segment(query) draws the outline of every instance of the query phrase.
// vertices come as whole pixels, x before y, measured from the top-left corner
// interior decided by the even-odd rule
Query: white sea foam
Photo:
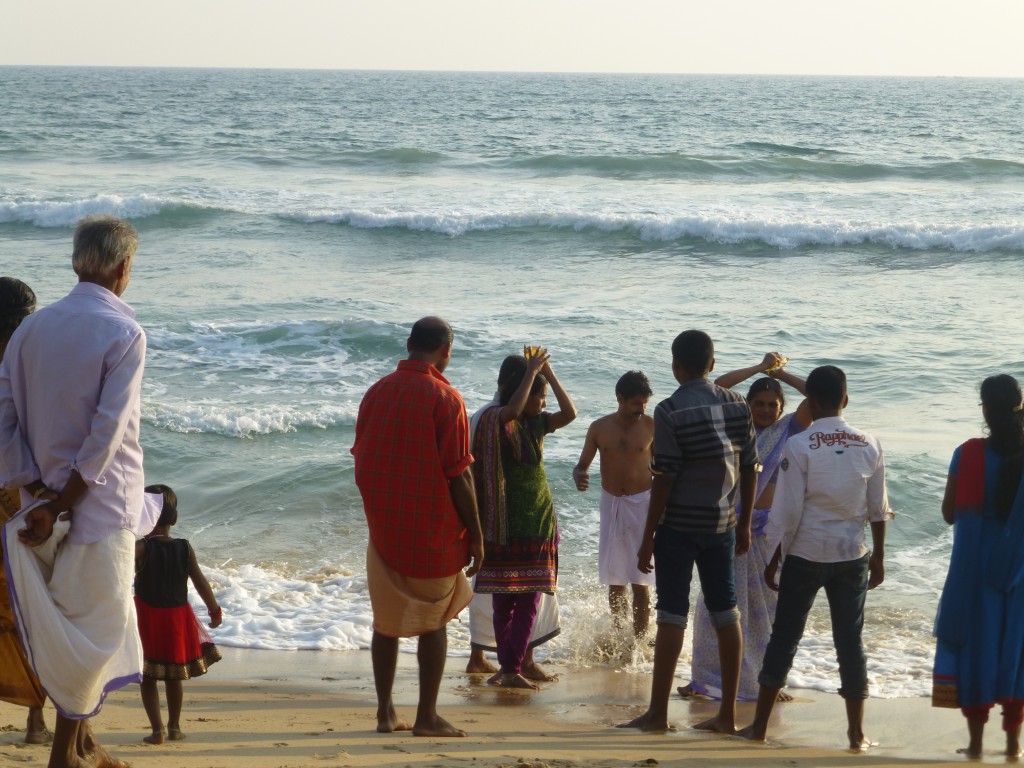
[[[237,647],[285,650],[368,650],[372,633],[372,617],[364,575],[340,569],[320,568],[308,573],[290,573],[288,568],[250,565],[236,566],[204,567],[224,612],[224,624],[212,632],[216,643]],[[538,649],[538,657],[547,662],[572,666],[596,666],[608,664],[649,674],[653,660],[646,651],[634,652],[627,635],[610,625],[604,588],[587,581],[560,592],[562,635]],[[930,689],[933,648],[929,630],[921,621],[887,609],[872,610],[870,605],[864,632],[871,695],[886,698],[926,695]],[[791,686],[834,692],[840,683],[829,626],[827,608],[822,599],[813,611],[790,676]],[[468,617],[464,614],[449,626],[450,654],[461,657],[469,653]],[[689,634],[677,672],[681,680],[688,679],[690,641]],[[193,606],[200,617],[206,616],[202,604],[192,594]],[[402,650],[414,652],[416,643],[405,641]]]
[[[349,361],[364,354],[354,344],[373,332],[361,321],[298,320],[267,322],[194,323],[178,327],[151,328],[144,397],[143,418],[159,428],[185,433],[209,433],[241,437],[296,431],[305,428],[323,429],[354,423],[361,395],[387,361],[358,366]],[[182,400],[176,393],[181,375],[202,383],[202,396]]]
[[[225,403],[207,404],[191,402],[182,404],[162,403],[144,405],[142,415],[145,420],[160,428],[183,433],[211,433],[234,437],[247,437],[277,433],[293,432],[304,427],[324,429],[344,424],[354,424],[359,402],[336,406],[317,404],[306,407],[291,405],[248,406]]]
[[[635,200],[635,211],[621,211],[622,196],[611,188],[603,195],[583,197],[568,205],[550,200],[519,200],[516,196],[490,191],[487,202],[459,205],[457,196],[480,191],[455,188],[438,202],[427,190],[421,200],[414,191],[405,202],[367,200],[361,205],[347,205],[345,199],[336,196],[316,197],[284,190],[264,191],[210,190],[160,196],[145,194],[127,196],[99,195],[73,200],[50,200],[15,194],[0,195],[0,223],[28,223],[41,227],[67,227],[88,214],[111,213],[131,220],[167,214],[230,212],[255,216],[275,216],[306,223],[340,224],[358,229],[400,229],[462,237],[468,233],[537,228],[583,232],[631,233],[643,240],[668,242],[691,238],[724,245],[759,243],[785,250],[809,246],[844,247],[869,244],[895,249],[985,252],[996,250],[1024,251],[1024,221],[1011,217],[994,217],[984,223],[969,224],[925,212],[909,220],[854,219],[841,207],[815,217],[806,216],[801,205],[788,206],[777,200],[775,208],[756,203],[752,196],[748,210],[719,209],[711,202],[702,210],[680,211],[678,195],[656,195]]]
[[[363,210],[298,214],[294,217],[304,221],[346,224],[356,228],[398,228],[456,236],[474,232],[541,227],[579,231],[631,232],[648,241],[671,241],[694,238],[721,244],[762,243],[781,249],[792,249],[810,245],[843,246],[870,244],[918,250],[935,249],[968,252],[983,252],[997,249],[1024,250],[1024,222],[979,226],[954,224],[881,223],[807,219],[781,220],[774,216],[679,215],[642,213],[532,212],[507,213],[409,212]]]
[[[171,198],[146,194],[128,195],[100,194],[77,199],[46,199],[33,195],[16,195],[14,199],[3,199],[12,195],[0,195],[0,223],[26,223],[45,228],[73,226],[82,217],[90,215],[110,214],[129,219],[145,218],[181,206],[181,201]]]

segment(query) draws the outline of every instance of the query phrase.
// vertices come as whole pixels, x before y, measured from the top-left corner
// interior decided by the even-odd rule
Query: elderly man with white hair
[[[68,296],[28,317],[13,335],[0,370],[0,485],[20,489],[24,511],[4,528],[3,543],[11,578],[9,588],[20,632],[30,659],[58,714],[49,766],[55,768],[125,765],[99,748],[88,722],[99,710],[107,694],[127,684],[141,682],[142,657],[131,593],[135,534],[145,528],[143,456],[139,441],[140,395],[147,341],[133,311],[120,297],[128,285],[139,236],[130,224],[112,217],[89,217],[77,223],[71,264],[80,280]]]

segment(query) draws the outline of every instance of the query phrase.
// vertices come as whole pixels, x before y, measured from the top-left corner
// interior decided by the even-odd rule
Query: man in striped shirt
[[[714,365],[714,345],[705,332],[688,329],[672,342],[672,370],[680,387],[654,411],[654,476],[645,532],[638,556],[638,566],[643,573],[652,571],[652,556],[656,561],[657,629],[651,699],[647,712],[623,726],[651,730],[668,730],[668,700],[687,622],[692,567],[696,564],[703,594],[718,636],[723,692],[718,715],[694,727],[726,733],[735,733],[735,705],[742,654],[742,640],[734,581],[734,557],[749,550],[751,517],[758,469],[754,429],[747,403],[742,397],[707,380]],[[741,498],[738,516],[734,508],[737,490]]]

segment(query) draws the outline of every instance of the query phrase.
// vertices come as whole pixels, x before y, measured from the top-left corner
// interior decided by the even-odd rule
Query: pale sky
[[[0,0],[0,64],[441,70],[889,75],[1024,77],[1024,0],[623,0],[326,0]]]

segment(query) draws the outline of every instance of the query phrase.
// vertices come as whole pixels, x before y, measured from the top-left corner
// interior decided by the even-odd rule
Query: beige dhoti
[[[442,628],[468,605],[473,596],[472,590],[467,578],[461,570],[450,576],[432,579],[421,579],[405,576],[390,568],[371,543],[367,551],[367,581],[373,613],[373,627],[378,633],[391,637],[413,637],[430,633]]]

